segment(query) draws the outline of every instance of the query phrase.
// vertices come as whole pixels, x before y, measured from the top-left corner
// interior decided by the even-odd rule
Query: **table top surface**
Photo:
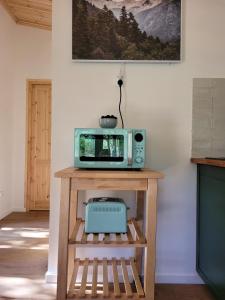
[[[79,178],[106,179],[157,179],[161,179],[165,176],[160,172],[148,169],[136,170],[116,170],[112,169],[108,170],[84,169],[79,169],[72,167],[70,167],[59,171],[55,173],[55,177],[60,178]]]
[[[191,158],[191,162],[197,164],[208,165],[212,166],[223,167],[224,169],[225,165],[225,160],[223,159],[205,158]]]

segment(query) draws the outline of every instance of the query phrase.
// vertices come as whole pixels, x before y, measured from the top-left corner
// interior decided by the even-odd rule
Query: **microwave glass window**
[[[80,160],[83,161],[117,161],[119,162],[124,160],[124,136],[122,135],[91,135],[84,134],[80,135]]]

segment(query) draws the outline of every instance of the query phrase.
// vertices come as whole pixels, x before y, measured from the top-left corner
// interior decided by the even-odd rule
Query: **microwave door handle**
[[[132,165],[133,160],[132,157],[133,140],[133,137],[132,132],[128,132],[128,165]]]

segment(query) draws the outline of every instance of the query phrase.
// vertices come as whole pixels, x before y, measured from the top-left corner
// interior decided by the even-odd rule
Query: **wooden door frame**
[[[31,151],[30,147],[31,145],[30,141],[31,133],[31,121],[32,123],[31,114],[31,104],[32,96],[31,94],[33,85],[41,84],[44,85],[52,85],[52,81],[49,79],[27,79],[26,82],[26,132],[25,153],[25,187],[24,192],[25,190],[24,197],[24,205],[27,212],[30,211],[30,204],[29,197],[30,193],[29,189],[30,185],[28,183],[29,178],[28,173],[31,163],[31,159],[30,155]]]

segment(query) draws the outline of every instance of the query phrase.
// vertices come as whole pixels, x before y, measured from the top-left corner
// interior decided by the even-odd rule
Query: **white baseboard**
[[[56,283],[57,281],[57,275],[58,274],[54,273],[47,271],[45,274],[45,279],[46,283]]]
[[[24,208],[19,207],[18,209],[18,207],[14,207],[14,208],[8,210],[4,212],[1,212],[0,215],[0,220],[4,218],[10,214],[14,212],[26,212],[26,209]]]
[[[156,274],[156,283],[173,284],[205,284],[197,274]],[[46,272],[45,277],[47,283],[56,283],[57,281],[57,275],[56,273]],[[122,282],[122,278],[121,276],[121,280]]]
[[[0,213],[0,220],[4,218],[8,215],[14,211],[10,209],[10,210],[5,211]]]
[[[166,283],[173,284],[204,284],[204,283],[200,277],[196,274],[156,274],[156,283],[163,283],[168,284]]]
[[[26,209],[21,207],[14,207],[12,210],[12,212],[26,212]]]

